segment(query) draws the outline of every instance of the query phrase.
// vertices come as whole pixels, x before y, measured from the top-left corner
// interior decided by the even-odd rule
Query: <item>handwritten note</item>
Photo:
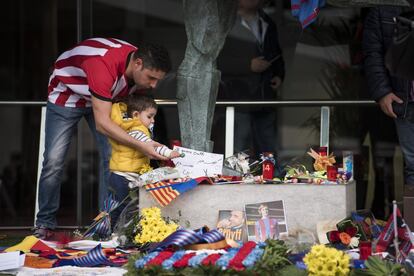
[[[174,150],[184,154],[184,157],[181,157],[172,159],[173,162],[182,175],[193,178],[205,176],[211,176],[219,174],[222,174],[223,158],[223,154],[217,154],[204,152],[181,147],[174,146]]]

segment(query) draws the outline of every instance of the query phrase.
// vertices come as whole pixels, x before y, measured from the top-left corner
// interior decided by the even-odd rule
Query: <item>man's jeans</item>
[[[67,152],[73,135],[79,122],[84,116],[97,142],[100,155],[99,170],[99,208],[102,209],[103,202],[106,197],[109,177],[109,160],[111,149],[107,138],[96,131],[92,108],[70,108],[57,105],[47,102],[45,133],[45,146],[43,166],[40,178],[39,187],[39,196],[38,200],[39,206],[39,210],[36,221],[36,226],[42,226],[53,229],[56,227],[56,215],[60,205],[60,195],[63,169]]]
[[[414,185],[414,123],[406,119],[402,118],[397,118],[395,120],[399,141],[404,158],[405,162],[405,183],[410,185]]]

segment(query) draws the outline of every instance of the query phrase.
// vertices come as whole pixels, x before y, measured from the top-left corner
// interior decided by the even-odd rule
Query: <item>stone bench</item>
[[[162,214],[171,218],[178,218],[179,211],[181,214],[181,225],[184,226],[185,221],[190,221],[190,228],[194,229],[206,225],[214,229],[218,219],[218,210],[244,210],[245,204],[264,202],[279,200],[283,200],[286,214],[286,218],[289,232],[296,229],[305,229],[316,233],[316,225],[318,221],[326,220],[343,219],[356,209],[356,184],[354,180],[345,185],[320,185],[298,184],[239,184],[217,185],[200,185],[177,198],[167,206],[162,209]],[[141,187],[140,194],[140,208],[155,206],[159,206],[150,194]]]

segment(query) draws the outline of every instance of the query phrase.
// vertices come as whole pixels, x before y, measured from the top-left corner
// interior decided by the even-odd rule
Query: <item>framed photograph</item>
[[[284,206],[283,200],[279,200],[277,201],[265,202],[250,204],[245,205],[245,209],[247,229],[248,241],[254,241],[259,242],[264,241],[267,239],[278,239],[282,236],[288,236],[288,230],[286,218],[286,214]]]
[[[227,239],[231,239],[235,241],[240,244],[247,241],[246,225],[245,220],[245,215],[244,211],[238,210],[219,210],[219,213],[217,225],[217,230],[221,232],[225,237]]]

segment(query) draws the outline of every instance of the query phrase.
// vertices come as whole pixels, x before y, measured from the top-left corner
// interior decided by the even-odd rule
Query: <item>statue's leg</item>
[[[178,91],[177,95],[181,136],[183,146],[198,150],[211,152],[213,148],[213,143],[210,139],[215,105],[220,77],[220,73],[218,70],[203,72],[197,76],[191,75],[179,70],[177,77]]]

